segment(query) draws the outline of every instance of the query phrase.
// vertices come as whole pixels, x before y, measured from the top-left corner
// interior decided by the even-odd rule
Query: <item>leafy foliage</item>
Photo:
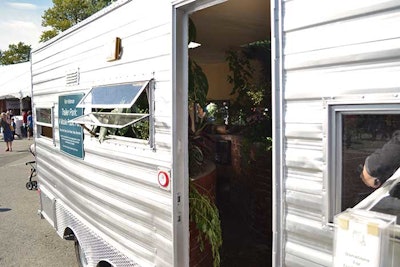
[[[43,32],[40,38],[40,42],[46,41],[52,38],[61,32],[62,32],[73,26],[113,2],[113,0],[53,0],[53,7],[45,10],[44,15],[42,17],[42,26],[47,27],[51,27],[52,29]]]
[[[204,245],[203,234],[211,245],[214,262],[213,260],[213,266],[216,267],[220,265],[220,255],[219,250],[222,245],[222,234],[221,223],[219,217],[219,213],[218,209],[208,196],[200,193],[191,181],[189,184],[189,207],[190,221],[195,222],[197,228],[202,234],[198,235],[199,243],[200,241],[201,250],[204,250]]]
[[[29,61],[30,57],[31,47],[30,45],[27,45],[22,42],[17,43],[19,44],[10,44],[8,48],[8,50],[2,51],[0,51],[0,65],[7,65],[20,63]]]
[[[148,140],[149,138],[150,129],[149,118],[145,118],[141,120],[120,129],[114,128],[104,127],[100,127],[96,126],[91,132],[95,135],[98,133],[100,143],[104,141],[110,135],[120,136],[139,139]],[[133,113],[149,113],[149,105],[146,93],[142,93],[136,101],[134,105],[130,108],[112,109],[114,110],[102,109],[100,110],[94,109],[94,112],[98,112]]]
[[[266,40],[256,42],[248,45],[240,50],[227,52],[227,59],[231,73],[228,77],[228,81],[232,86],[231,94],[236,94],[237,98],[230,108],[230,119],[232,125],[238,125],[242,127],[240,132],[249,143],[260,142],[265,145],[265,150],[271,149],[271,131],[272,131],[270,114],[271,98],[270,69],[265,62],[271,62],[266,59],[270,57],[270,41]]]
[[[188,87],[189,103],[196,103],[200,104],[200,106],[204,107],[206,103],[206,99],[208,91],[209,86],[207,78],[201,67],[193,60],[189,59],[189,73],[188,77],[189,81]]]
[[[227,81],[233,86],[232,89],[231,94],[238,94],[238,99],[241,99],[247,92],[248,88],[251,84],[251,80],[253,76],[254,69],[250,63],[249,59],[243,54],[239,51],[230,50],[226,52],[227,55],[226,60],[228,61],[228,65],[232,75],[228,75]]]
[[[208,133],[207,128],[208,124],[204,123],[202,127],[198,128],[196,132],[189,132],[189,176],[194,177],[200,174],[204,171],[204,167],[206,160],[211,158],[212,154],[212,150],[211,148],[215,142],[212,137]]]

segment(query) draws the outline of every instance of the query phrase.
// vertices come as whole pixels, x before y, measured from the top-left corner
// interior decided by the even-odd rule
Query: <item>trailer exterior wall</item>
[[[274,260],[275,266],[331,266],[333,249],[333,229],[327,217],[333,201],[329,186],[335,178],[329,175],[330,162],[328,151],[330,141],[327,129],[328,114],[326,108],[326,102],[370,104],[387,102],[398,103],[399,84],[398,75],[400,68],[400,33],[394,29],[394,25],[399,25],[400,13],[400,5],[398,1],[379,1],[375,0],[357,1],[337,1],[295,0],[293,1],[275,1],[273,10],[274,54],[274,98],[275,102],[274,113],[274,167],[274,191]]]
[[[174,238],[174,228],[173,205],[175,192],[161,189],[157,181],[157,172],[159,168],[171,170],[173,165],[172,128],[173,121],[172,106],[172,7],[170,1],[148,0],[144,1],[119,1],[115,3],[34,50],[32,54],[33,98],[34,108],[51,108],[54,114],[53,140],[36,134],[38,179],[40,184],[42,207],[42,214],[56,229],[61,237],[68,226],[73,230],[85,252],[90,266],[104,259],[116,266],[174,266],[176,246]],[[155,79],[154,99],[156,108],[154,116],[155,132],[155,150],[140,142],[113,141],[108,140],[100,144],[97,139],[92,137],[86,131],[84,137],[84,149],[85,155],[83,160],[65,155],[60,150],[58,120],[58,95],[87,93],[91,87],[107,84],[130,82]],[[122,59],[112,62],[107,62],[107,44],[118,37],[122,40]],[[79,82],[71,86],[66,85],[66,74],[79,71]],[[176,158],[182,157],[181,152],[177,151]]]

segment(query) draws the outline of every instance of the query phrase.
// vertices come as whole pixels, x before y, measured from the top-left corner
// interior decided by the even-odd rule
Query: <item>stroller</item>
[[[29,180],[26,184],[26,188],[29,190],[37,189],[37,181],[32,180],[32,178],[36,176],[36,161],[30,161],[25,163],[26,165],[30,165],[30,171]],[[29,151],[33,154],[31,155],[35,156],[35,144],[33,144],[29,147]]]

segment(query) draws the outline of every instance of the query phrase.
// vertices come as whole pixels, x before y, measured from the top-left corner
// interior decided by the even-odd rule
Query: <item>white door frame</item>
[[[189,266],[189,253],[190,249],[189,244],[189,205],[188,154],[188,71],[188,19],[190,14],[226,1],[227,0],[174,0],[172,3],[172,38],[173,42],[172,47],[172,60],[173,64],[172,69],[172,75],[173,123],[173,160],[172,177],[175,177],[173,184],[172,191],[174,199],[174,224],[174,266]]]

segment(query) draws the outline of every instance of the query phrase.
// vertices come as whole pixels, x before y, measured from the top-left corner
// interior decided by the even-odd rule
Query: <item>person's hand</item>
[[[364,164],[364,166],[360,175],[360,177],[364,183],[366,185],[372,188],[378,188],[381,184],[381,183],[379,179],[374,177],[370,175],[369,174],[366,169]]]

